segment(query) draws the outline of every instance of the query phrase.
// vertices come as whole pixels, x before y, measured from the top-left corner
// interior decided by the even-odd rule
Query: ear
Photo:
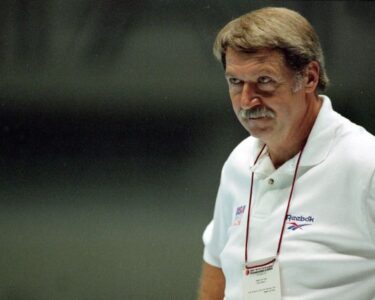
[[[314,93],[317,89],[318,84],[319,80],[320,68],[319,63],[315,61],[312,61],[307,65],[305,73],[305,92],[308,93]]]

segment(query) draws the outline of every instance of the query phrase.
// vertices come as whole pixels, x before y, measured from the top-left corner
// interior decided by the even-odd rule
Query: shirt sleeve
[[[203,234],[204,252],[203,257],[204,261],[211,265],[221,268],[221,264],[220,255],[224,248],[227,240],[227,231],[229,227],[231,218],[231,200],[229,196],[228,198],[226,179],[225,168],[225,164],[222,172],[220,184],[215,204],[214,215],[212,221],[208,225],[205,230]]]
[[[368,198],[366,200],[367,205],[366,206],[367,217],[368,225],[370,236],[372,239],[373,244],[375,245],[375,174],[373,174],[370,187],[369,188]]]

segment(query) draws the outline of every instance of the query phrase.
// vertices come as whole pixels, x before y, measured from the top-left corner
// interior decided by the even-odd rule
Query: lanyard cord
[[[285,225],[290,206],[291,201],[294,189],[296,179],[300,161],[304,148],[304,144],[303,146],[298,157],[295,169],[292,183],[290,192],[287,206],[282,227],[280,234],[277,251],[277,257],[281,251],[281,247]],[[253,189],[254,176],[254,172],[252,171],[250,191],[248,208],[247,225],[246,229],[245,252],[245,265],[247,269],[248,256],[249,233],[250,217],[252,199]],[[266,146],[265,144],[260,151],[254,162],[254,166],[256,164]]]
[[[250,209],[252,201],[253,187],[254,176],[254,172],[252,171],[251,181],[250,190],[249,200],[248,209],[247,222],[246,231],[245,250],[245,264],[247,264],[248,258],[248,249],[249,233],[250,215]],[[254,162],[254,166],[256,164],[266,146],[266,144],[265,144],[260,151]]]

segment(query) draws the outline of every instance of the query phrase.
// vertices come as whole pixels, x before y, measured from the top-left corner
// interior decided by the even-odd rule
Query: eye
[[[258,79],[258,83],[261,84],[267,84],[273,82],[272,78],[268,76],[260,76]]]
[[[238,85],[242,84],[242,80],[232,77],[230,77],[227,79],[229,84],[234,85]]]
[[[277,87],[277,83],[272,77],[268,76],[259,76],[257,80],[257,85],[260,90],[267,92],[273,92],[275,91]]]

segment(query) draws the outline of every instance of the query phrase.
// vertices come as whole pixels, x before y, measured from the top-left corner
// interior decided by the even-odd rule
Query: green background
[[[16,0],[12,1],[2,0],[0,6],[0,299],[14,300],[59,299],[195,299],[202,258],[201,234],[211,218],[222,165],[230,152],[246,135],[232,112],[221,66],[213,59],[211,47],[217,31],[231,19],[258,7],[269,6],[286,6],[297,10],[309,19],[319,34],[326,56],[327,68],[332,84],[328,92],[337,111],[375,133],[374,75],[375,31],[374,24],[375,6],[372,2],[264,1],[160,1]]]

